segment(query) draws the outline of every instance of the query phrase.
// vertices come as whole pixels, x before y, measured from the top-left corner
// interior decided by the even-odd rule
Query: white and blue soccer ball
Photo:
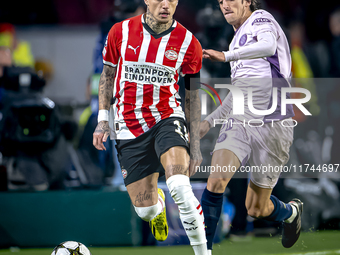
[[[68,241],[64,242],[55,247],[51,255],[91,255],[91,253],[87,247],[83,244],[79,242],[73,241]]]

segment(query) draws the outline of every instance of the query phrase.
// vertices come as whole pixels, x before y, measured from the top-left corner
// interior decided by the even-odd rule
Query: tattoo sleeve
[[[201,104],[199,96],[199,90],[186,90],[185,97],[185,113],[188,124],[188,126],[190,134],[190,146],[194,146],[195,150],[197,145],[199,149],[199,141],[200,139],[199,134],[199,130],[201,118]]]
[[[110,129],[109,125],[107,121],[102,121],[98,123],[94,132],[95,133],[110,133]]]
[[[114,78],[116,71],[116,67],[112,67],[107,65],[104,65],[102,73],[100,78],[99,85],[98,93],[99,105],[99,109],[102,110],[108,110],[110,107],[111,99],[113,95],[114,79]]]

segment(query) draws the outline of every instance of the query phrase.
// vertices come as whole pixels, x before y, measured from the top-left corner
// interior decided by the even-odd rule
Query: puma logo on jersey
[[[130,45],[128,45],[128,49],[129,49],[133,50],[136,55],[136,50],[141,46],[138,46],[135,48]]]

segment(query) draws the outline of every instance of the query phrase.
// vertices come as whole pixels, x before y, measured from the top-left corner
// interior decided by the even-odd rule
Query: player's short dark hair
[[[251,4],[250,6],[250,10],[253,12],[261,8],[261,5],[260,0],[250,0]]]

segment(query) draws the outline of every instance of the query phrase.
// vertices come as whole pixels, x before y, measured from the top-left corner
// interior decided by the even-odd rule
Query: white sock
[[[207,250],[207,255],[212,255],[212,250],[207,249],[209,250]]]
[[[165,206],[165,202],[159,194],[158,195],[158,204],[157,202],[158,208],[156,216],[162,212]]]
[[[207,244],[205,242],[204,244],[196,245],[192,245],[192,247],[194,251],[195,255],[208,255],[207,250],[208,252],[207,248]]]
[[[169,177],[166,182],[169,189],[171,195],[178,207],[181,221],[192,246],[197,246],[194,249],[196,255],[206,255],[207,250],[206,245],[206,238],[205,233],[204,218],[202,208],[199,202],[196,197],[195,197],[191,187],[189,177],[182,175],[174,175]],[[204,252],[202,254],[203,247],[205,247]]]
[[[297,209],[295,205],[294,204],[290,204],[292,208],[292,214],[289,218],[284,221],[287,223],[292,223],[297,215]]]

